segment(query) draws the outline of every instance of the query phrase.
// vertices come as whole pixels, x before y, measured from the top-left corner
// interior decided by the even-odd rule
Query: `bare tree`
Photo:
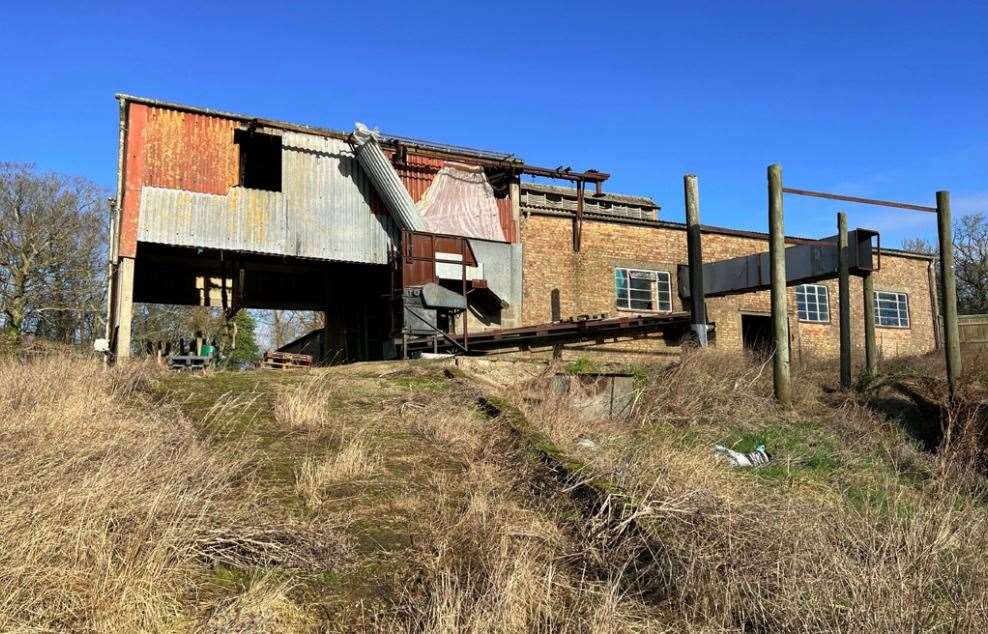
[[[958,308],[962,314],[988,313],[988,224],[983,214],[972,214],[961,218],[954,230],[954,251],[957,282]]]
[[[955,225],[953,231],[953,244],[957,289],[958,309],[961,314],[988,313],[988,221],[982,213],[963,216]],[[902,248],[907,250],[939,257],[939,248],[924,238],[914,238],[903,241]]]
[[[32,165],[0,162],[0,314],[4,331],[17,340],[25,333],[55,338],[68,343],[76,343],[95,336],[102,320],[105,277],[102,265],[105,258],[106,223],[108,218],[105,191],[86,179],[37,172]]]

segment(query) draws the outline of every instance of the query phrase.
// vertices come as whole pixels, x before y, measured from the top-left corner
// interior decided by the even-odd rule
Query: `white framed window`
[[[672,307],[670,273],[662,271],[655,271],[625,268],[615,268],[615,288],[617,308],[624,310],[663,312],[671,311]]]
[[[796,287],[796,298],[798,319],[805,322],[826,323],[830,322],[828,288],[822,285],[810,284],[804,284]]]
[[[874,291],[875,322],[877,326],[897,328],[909,328],[908,295],[904,293],[884,291]]]

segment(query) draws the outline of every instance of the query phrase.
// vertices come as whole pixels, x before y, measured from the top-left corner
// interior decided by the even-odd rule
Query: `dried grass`
[[[275,634],[300,632],[310,630],[314,623],[312,618],[290,598],[292,587],[290,582],[278,578],[271,574],[265,574],[252,579],[242,593],[218,606],[210,616],[205,625],[200,631],[204,634]]]
[[[182,599],[198,573],[196,536],[219,506],[239,463],[207,447],[182,418],[162,415],[138,406],[152,370],[135,366],[106,373],[97,361],[61,357],[22,362],[0,361],[0,483],[0,629],[155,631],[182,629],[194,617]]]
[[[333,483],[371,478],[379,471],[381,464],[379,457],[375,456],[364,436],[358,433],[343,442],[340,450],[328,457],[321,458],[312,456],[304,458],[296,471],[295,491],[304,500],[309,508],[316,508],[321,504],[324,488]]]
[[[986,482],[955,456],[923,457],[895,424],[864,404],[824,393],[819,386],[834,379],[836,367],[809,366],[795,378],[796,406],[784,411],[771,399],[771,368],[741,356],[709,350],[689,352],[678,366],[648,373],[636,413],[636,424],[579,426],[574,413],[548,395],[541,401],[516,400],[532,421],[558,445],[576,452],[574,442],[590,435],[602,448],[578,454],[636,501],[635,521],[647,529],[648,541],[638,545],[652,562],[648,576],[622,579],[621,588],[647,596],[676,630],[761,631],[980,631],[988,621],[988,519]],[[774,477],[731,471],[710,459],[710,445],[730,434],[770,426],[783,442],[788,434],[799,434],[808,419],[817,420],[837,442],[821,448],[812,437],[804,451],[822,451],[831,462],[813,472],[814,456],[777,454]],[[617,576],[621,561],[603,551],[599,563]]]
[[[327,388],[317,378],[310,378],[296,384],[284,387],[278,392],[274,406],[275,420],[280,424],[293,430],[304,431],[318,430],[326,423],[329,400]]]

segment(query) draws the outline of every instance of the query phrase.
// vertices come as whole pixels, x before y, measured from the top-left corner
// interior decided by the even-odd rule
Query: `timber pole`
[[[787,405],[791,403],[790,362],[785,260],[785,242],[783,224],[783,198],[781,165],[773,164],[768,169],[769,216],[770,236],[771,315],[772,319],[774,344],[773,371],[775,397],[782,404]]]
[[[701,347],[706,347],[708,343],[708,328],[705,307],[701,237],[701,230],[699,218],[699,204],[698,183],[696,175],[689,174],[684,177],[684,192],[686,213],[691,313],[691,327],[697,337],[697,341]]]
[[[849,277],[847,215],[840,211],[837,215],[838,225],[838,271],[839,319],[840,361],[840,387],[845,390],[850,389],[852,379],[851,356],[850,315],[850,300]]]
[[[862,277],[865,354],[866,371],[871,378],[875,377],[878,372],[878,356],[876,343],[875,320],[874,284],[872,272],[868,272]]]
[[[952,239],[952,221],[949,196],[948,191],[940,191],[936,193],[940,265],[941,294],[946,368],[950,400],[955,398],[958,378],[961,372],[961,362],[957,313],[956,285]]]

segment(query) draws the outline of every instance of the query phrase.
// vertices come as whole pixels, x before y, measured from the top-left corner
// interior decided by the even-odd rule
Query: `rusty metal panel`
[[[376,213],[372,210],[373,187],[356,160],[349,144],[341,140],[286,131],[283,135],[283,190],[287,203],[287,229],[286,246],[288,254],[316,258],[369,263],[387,264],[389,247],[397,242],[397,228],[390,216]]]
[[[282,193],[232,187],[226,196],[152,187],[143,187],[138,237],[140,241],[185,246],[275,254],[286,254],[286,224],[285,199]]]
[[[371,210],[372,186],[354,158],[349,144],[341,140],[286,131],[283,135],[282,170],[282,192],[273,192],[228,186],[219,194],[146,186],[142,188],[138,240],[146,242],[296,256],[341,261],[387,264],[390,245],[397,243],[397,229],[389,216],[376,214]]]
[[[233,136],[238,123],[229,119],[150,106],[143,132],[143,185],[148,186],[215,194],[225,194],[229,188],[238,184],[239,154]]]

